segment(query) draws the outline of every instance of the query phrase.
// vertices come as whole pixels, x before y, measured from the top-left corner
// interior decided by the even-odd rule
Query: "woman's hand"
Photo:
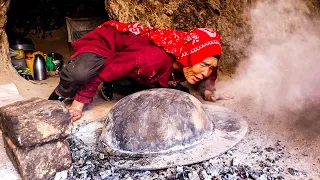
[[[204,98],[205,100],[214,102],[218,100],[226,100],[233,99],[234,97],[226,93],[217,94],[216,95],[214,91],[205,90],[204,94]]]
[[[69,111],[71,115],[72,121],[75,121],[81,118],[83,109],[85,104],[78,101],[74,100],[69,108]]]

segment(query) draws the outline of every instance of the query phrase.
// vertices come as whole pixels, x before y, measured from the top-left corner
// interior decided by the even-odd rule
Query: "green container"
[[[48,70],[49,71],[53,71],[55,66],[53,62],[52,57],[47,56],[46,61],[46,67]]]

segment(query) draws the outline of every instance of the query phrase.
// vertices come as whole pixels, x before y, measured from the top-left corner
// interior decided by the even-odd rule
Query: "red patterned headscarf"
[[[105,26],[111,26],[115,27],[118,31],[123,32],[130,32],[136,35],[144,34],[148,36],[150,40],[152,40],[154,44],[158,46],[163,47],[166,52],[174,55],[177,61],[181,63],[184,66],[190,66],[202,62],[206,58],[217,55],[221,56],[221,47],[220,38],[219,34],[215,31],[211,29],[207,28],[198,28],[188,31],[188,32],[170,29],[171,28],[164,29],[145,27],[138,23],[121,23],[117,21],[112,20],[107,22],[97,27],[99,28]]]

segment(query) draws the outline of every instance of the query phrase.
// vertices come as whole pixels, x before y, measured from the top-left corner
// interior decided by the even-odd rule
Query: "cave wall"
[[[13,66],[12,67],[11,60],[9,54],[9,47],[8,38],[5,29],[6,24],[7,20],[7,11],[10,5],[10,0],[0,0],[0,56],[0,85],[12,83],[14,83],[17,87],[20,94],[21,95],[26,98],[31,97],[40,97],[44,98],[48,97],[48,93],[52,92],[53,87],[48,86],[42,86],[41,83],[34,83],[27,81],[19,75]]]
[[[233,39],[240,37],[244,38],[243,41],[250,41],[250,36],[242,36],[242,34],[249,32],[250,28],[248,24],[248,20],[246,16],[246,8],[252,4],[251,0],[182,0],[178,1],[174,0],[155,0],[149,1],[143,0],[139,1],[129,0],[105,0],[106,8],[109,14],[110,19],[115,19],[124,22],[139,22],[145,25],[163,28],[169,27],[171,28],[185,30],[191,29],[197,27],[209,27],[218,31],[222,37],[223,49],[222,62],[220,65],[220,70],[224,75],[229,75],[234,73],[237,62],[244,57],[244,52],[238,51],[237,52],[233,46]],[[245,50],[245,47],[239,49]]]
[[[115,19],[124,22],[137,22],[149,26],[164,28],[168,27],[176,29],[188,30],[197,27],[209,27],[215,29],[220,33],[222,40],[222,48],[223,52],[222,59],[220,66],[220,70],[223,75],[231,76],[234,72],[239,61],[245,59],[247,47],[251,39],[251,31],[249,13],[249,8],[253,6],[258,2],[264,0],[178,0],[123,0],[105,0],[106,9],[109,14],[110,19]],[[320,2],[317,0],[304,0],[310,9],[310,11],[319,13]]]
[[[0,84],[4,84],[12,82],[12,79],[22,79],[18,74],[11,64],[9,54],[9,48],[8,39],[5,31],[5,27],[7,19],[7,18],[6,14],[10,4],[10,0],[0,0],[0,49]]]

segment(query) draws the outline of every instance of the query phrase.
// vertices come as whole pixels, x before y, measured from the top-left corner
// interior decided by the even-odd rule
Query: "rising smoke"
[[[221,89],[235,95],[235,99],[241,101],[250,97],[255,106],[267,111],[274,111],[287,109],[290,110],[300,110],[307,104],[320,102],[320,23],[319,19],[311,17],[310,12],[306,5],[301,0],[291,0],[271,1],[260,2],[250,13],[253,36],[252,42],[248,47],[248,58],[240,63],[237,69],[237,74],[230,84],[225,84]]]

